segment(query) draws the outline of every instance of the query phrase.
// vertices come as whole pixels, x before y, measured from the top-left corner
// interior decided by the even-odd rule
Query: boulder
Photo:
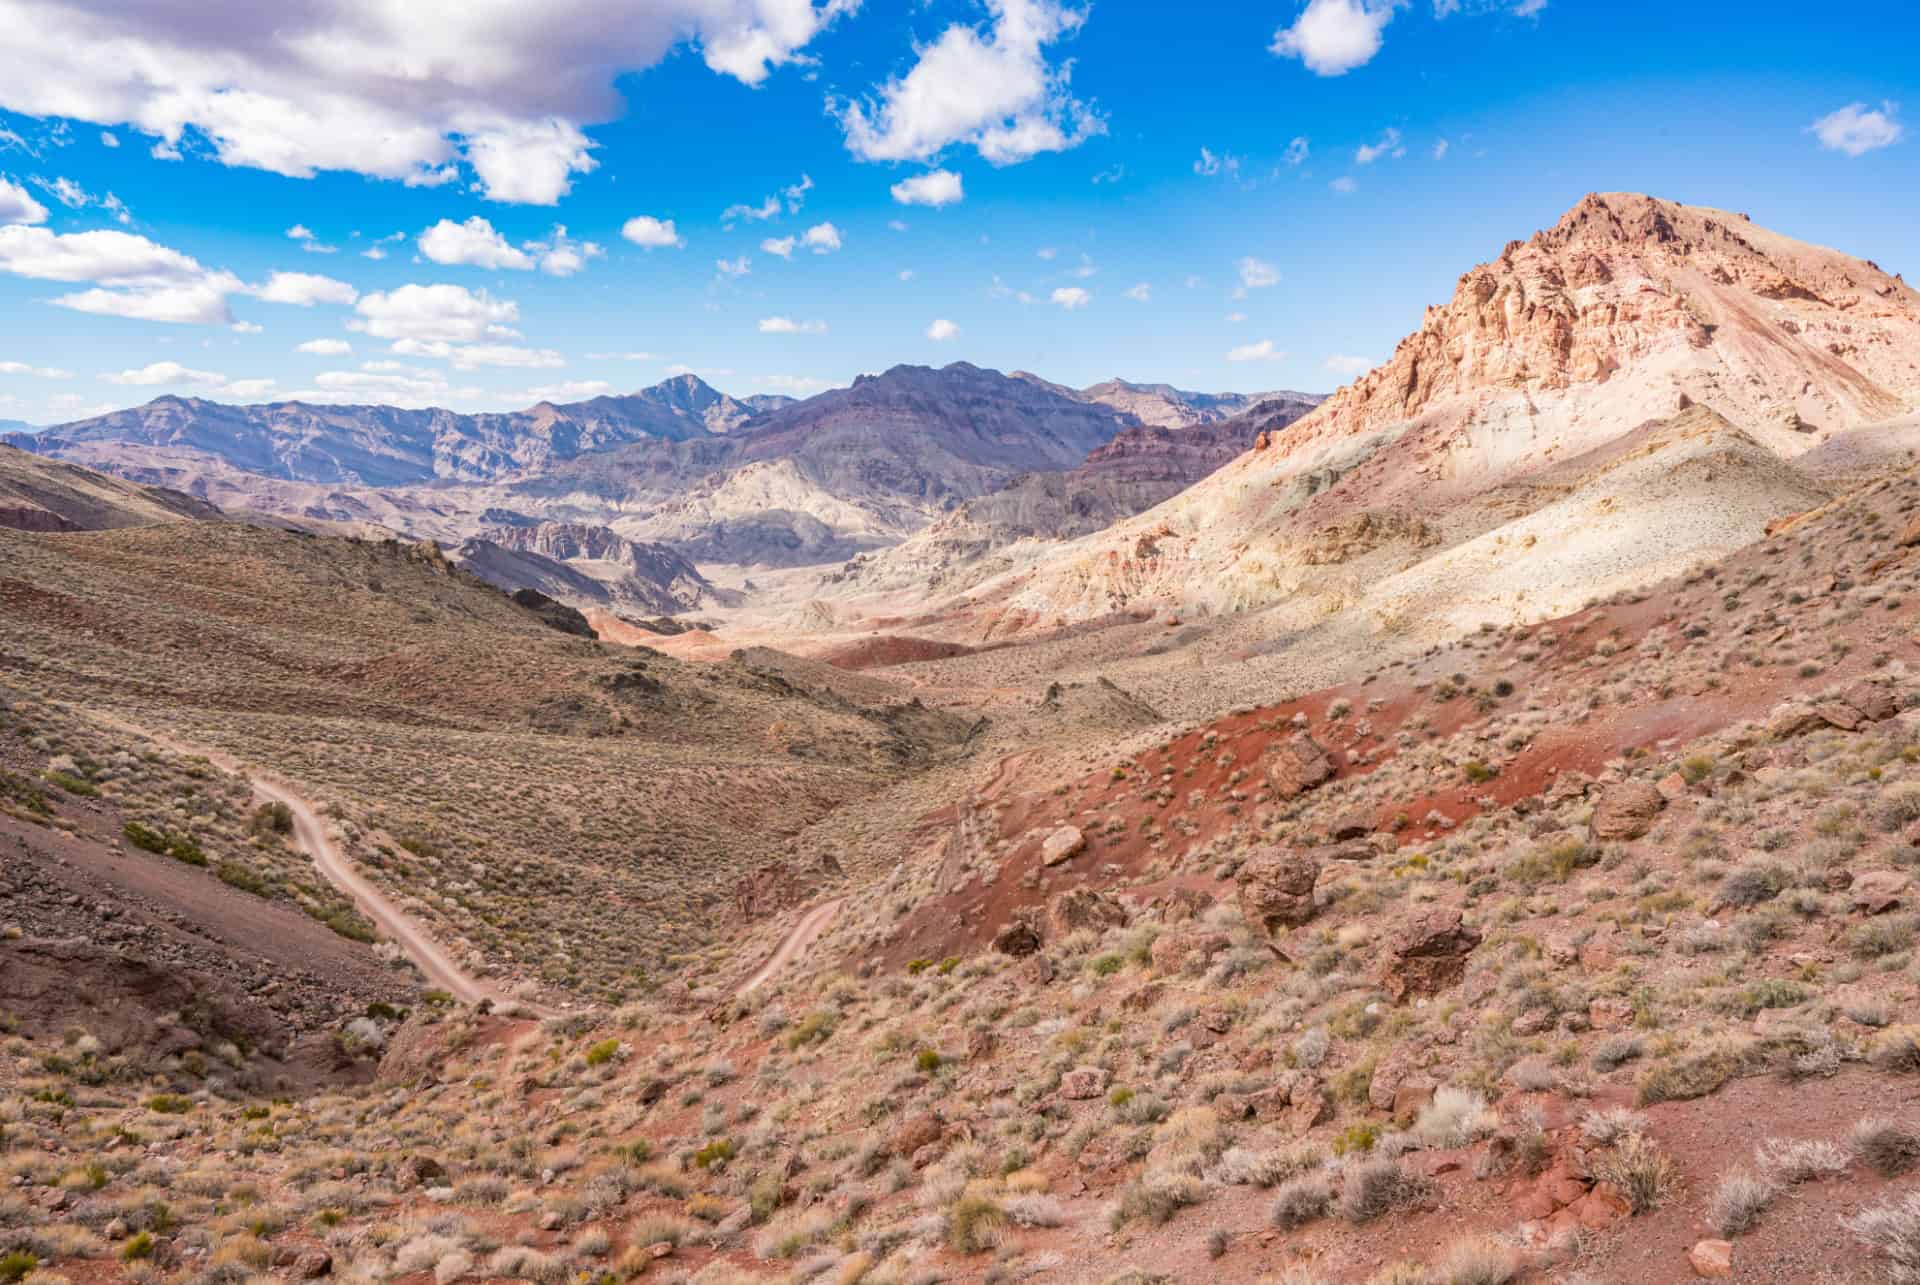
[[[1220,933],[1164,933],[1156,937],[1151,947],[1151,956],[1155,970],[1161,973],[1176,973],[1181,971],[1195,958],[1202,964],[1210,963],[1213,956],[1231,945],[1230,939]]]
[[[889,1137],[887,1145],[888,1153],[896,1157],[909,1158],[923,1148],[939,1142],[944,1135],[946,1126],[939,1117],[929,1112],[912,1116],[897,1127]]]
[[[1853,880],[1850,891],[1852,903],[1855,908],[1869,915],[1883,914],[1900,906],[1910,881],[1906,875],[1892,871],[1871,871],[1859,875]]]
[[[1334,767],[1325,750],[1302,731],[1275,747],[1274,760],[1268,770],[1268,779],[1276,795],[1282,798],[1295,797],[1324,783],[1333,775]]]
[[[1862,712],[1849,703],[1841,700],[1817,701],[1811,709],[1827,725],[1846,731],[1856,731],[1866,726],[1870,720]]]
[[[1842,692],[1841,700],[1858,711],[1869,721],[1883,721],[1894,717],[1899,712],[1897,699],[1886,684],[1862,680],[1853,684]]]
[[[1106,1092],[1109,1078],[1106,1070],[1099,1067],[1083,1066],[1074,1068],[1062,1076],[1059,1089],[1060,1097],[1072,1100],[1086,1100],[1099,1097]]]
[[[403,1160],[397,1168],[393,1181],[394,1190],[403,1192],[421,1188],[445,1185],[447,1171],[439,1161],[424,1155],[412,1155]]]
[[[1435,907],[1410,920],[1391,939],[1382,983],[1385,990],[1397,1003],[1411,996],[1429,996],[1461,982],[1470,953],[1483,939],[1479,932],[1464,924],[1459,907]]]
[[[1783,740],[1804,734],[1824,725],[1824,719],[1811,705],[1796,701],[1790,701],[1777,706],[1770,712],[1767,725],[1768,736],[1776,740]]]
[[[333,1266],[331,1256],[326,1250],[311,1249],[298,1255],[292,1265],[292,1276],[298,1280],[313,1280],[330,1274]]]
[[[1040,949],[1042,944],[1040,936],[1033,924],[1026,917],[1019,917],[1008,922],[994,937],[992,947],[996,952],[1015,957],[1031,956]]]
[[[1631,1001],[1620,997],[1598,997],[1589,1003],[1588,1018],[1593,1029],[1599,1031],[1619,1031],[1631,1027],[1635,1019],[1635,1011]]]
[[[1085,836],[1077,827],[1063,826],[1051,833],[1042,844],[1041,857],[1044,865],[1051,867],[1069,860],[1084,850],[1086,846]]]
[[[1667,801],[1658,788],[1650,783],[1638,780],[1622,782],[1607,788],[1601,795],[1594,808],[1590,824],[1590,837],[1597,841],[1638,839],[1651,829],[1654,818],[1665,808]]]
[[[1270,936],[1311,921],[1315,911],[1314,888],[1320,869],[1320,863],[1309,853],[1291,850],[1278,850],[1259,854],[1243,864],[1238,873],[1238,900],[1243,913],[1249,922],[1260,924]]]
[[[1064,937],[1082,929],[1100,932],[1110,928],[1125,926],[1129,919],[1128,911],[1112,896],[1092,889],[1078,888],[1057,895],[1049,906],[1049,923],[1055,937]]]

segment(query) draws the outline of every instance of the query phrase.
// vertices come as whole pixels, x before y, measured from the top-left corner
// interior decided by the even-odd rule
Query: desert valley
[[[1860,254],[1800,239],[1804,217],[1600,190],[1448,267],[1452,294],[1380,320],[1402,336],[1389,354],[1296,389],[1271,342],[1234,349],[1248,392],[1054,377],[1086,368],[1041,344],[1028,369],[902,360],[844,381],[738,381],[683,369],[641,386],[555,385],[517,410],[433,389],[382,400],[417,372],[249,398],[247,383],[168,362],[106,378],[120,387],[180,385],[42,425],[0,421],[0,1285],[1266,1281],[1280,1285],[1920,1281],[1920,289]],[[407,360],[552,365],[486,290],[330,298],[233,277],[224,292],[301,307],[358,301],[343,352],[381,340]],[[955,26],[865,107],[828,96],[848,146],[879,161],[972,147],[997,167],[1094,138],[1064,72],[970,135],[889,156]],[[131,232],[50,233],[49,209],[0,165],[0,271],[139,299],[133,313],[165,328],[193,269],[159,259],[92,275],[69,265]],[[1397,7],[1310,0],[1265,54],[1326,78],[1372,59]],[[563,278],[606,255],[558,225],[544,240],[443,258],[436,231],[416,241],[431,262]],[[805,32],[739,47],[698,13],[680,73],[810,66]],[[1091,21],[1003,0],[970,49],[1034,55]],[[814,180],[725,226],[760,227],[763,268],[838,252],[832,223],[779,240]],[[231,128],[191,120],[224,165],[306,180]],[[555,204],[500,177],[479,140],[447,163],[489,200]],[[408,192],[456,189],[382,160],[315,163]],[[1539,21],[1542,5],[1434,6],[1430,22]],[[635,219],[623,236],[642,255],[684,244],[672,220]],[[1280,278],[1247,259],[1231,308]],[[1371,23],[1372,49],[1327,42],[1334,22]],[[1257,183],[1204,149],[1192,176]],[[392,328],[435,295],[443,330]],[[860,7],[799,5],[822,32]],[[461,117],[445,138],[483,140],[491,117]]]

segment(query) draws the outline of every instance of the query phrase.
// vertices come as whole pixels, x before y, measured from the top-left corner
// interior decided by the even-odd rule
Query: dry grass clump
[[[1340,1201],[1340,1212],[1350,1222],[1359,1224],[1414,1203],[1425,1196],[1429,1184],[1403,1167],[1396,1160],[1380,1157],[1360,1160],[1347,1166]]]
[[[569,1269],[563,1259],[524,1245],[509,1245],[499,1249],[488,1259],[487,1270],[489,1275],[536,1282],[547,1285],[566,1279]]]
[[[1435,1285],[1506,1285],[1521,1273],[1520,1257],[1510,1248],[1488,1238],[1473,1238],[1454,1244],[1435,1266],[1429,1278]]]
[[[1836,1175],[1846,1170],[1852,1158],[1848,1150],[1840,1145],[1822,1140],[1792,1140],[1773,1138],[1765,1141],[1756,1149],[1755,1159],[1760,1168],[1780,1184],[1793,1185]]]
[[[1883,1177],[1892,1178],[1908,1172],[1920,1161],[1920,1128],[1887,1118],[1868,1118],[1857,1122],[1849,1138],[1853,1155]]]
[[[1448,1085],[1438,1090],[1431,1101],[1421,1110],[1411,1131],[1425,1146],[1435,1148],[1453,1148],[1465,1146],[1496,1131],[1500,1122],[1499,1116],[1478,1093]]]
[[[1897,1285],[1913,1285],[1920,1280],[1920,1193],[1910,1193],[1904,1197],[1889,1200],[1852,1218],[1843,1220],[1842,1225],[1860,1242],[1885,1260],[1888,1278]]]
[[[1270,1221],[1280,1230],[1291,1230],[1327,1215],[1332,1209],[1335,1197],[1332,1185],[1323,1174],[1310,1174],[1287,1181],[1277,1189],[1269,1214]]]
[[[1635,1214],[1648,1212],[1659,1207],[1678,1183],[1677,1171],[1672,1161],[1658,1144],[1641,1132],[1630,1132],[1620,1139],[1611,1151],[1594,1164],[1594,1176],[1618,1188]]]
[[[1751,1228],[1778,1193],[1778,1188],[1772,1181],[1743,1170],[1736,1170],[1724,1176],[1716,1186],[1709,1200],[1707,1218],[1710,1225],[1723,1237],[1733,1237]]]

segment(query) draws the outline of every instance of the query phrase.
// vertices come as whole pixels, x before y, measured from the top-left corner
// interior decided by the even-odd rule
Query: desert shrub
[[[1003,1202],[1003,1209],[1008,1219],[1017,1226],[1032,1228],[1048,1228],[1061,1226],[1065,1221],[1065,1212],[1058,1200],[1035,1191],[1012,1195]]]
[[[1779,1183],[1793,1185],[1839,1174],[1849,1166],[1852,1158],[1848,1150],[1834,1143],[1821,1140],[1792,1140],[1773,1138],[1765,1141],[1756,1150],[1755,1161],[1767,1175]]]
[[[1867,1118],[1856,1124],[1849,1138],[1853,1155],[1883,1177],[1895,1177],[1910,1171],[1920,1159],[1920,1128],[1883,1118]]]
[[[690,1242],[700,1234],[699,1225],[684,1218],[669,1214],[648,1214],[636,1218],[629,1225],[628,1243],[637,1246],[646,1246],[665,1242],[677,1247]]]
[[[1645,1045],[1641,1037],[1624,1033],[1609,1036],[1603,1039],[1596,1048],[1591,1058],[1591,1064],[1594,1069],[1603,1073],[1609,1072],[1630,1061],[1636,1060],[1644,1055]]]
[[[610,1038],[591,1045],[585,1052],[585,1060],[588,1066],[600,1066],[612,1061],[618,1054],[621,1042],[616,1038]]]
[[[1340,1204],[1341,1214],[1354,1224],[1362,1223],[1417,1201],[1425,1193],[1426,1185],[1422,1179],[1402,1167],[1396,1160],[1381,1157],[1357,1161],[1347,1166]]]
[[[1882,1070],[1904,1072],[1920,1071],[1920,1026],[1896,1025],[1884,1029],[1871,1045],[1868,1056],[1871,1063]]]
[[[1498,1126],[1498,1118],[1481,1094],[1447,1085],[1438,1090],[1431,1101],[1420,1111],[1411,1132],[1427,1147],[1451,1148],[1464,1146],[1493,1132]]]
[[[1434,1285],[1506,1285],[1520,1274],[1521,1264],[1514,1251],[1496,1241],[1485,1238],[1474,1238],[1454,1244],[1437,1264],[1434,1275],[1426,1278]]]
[[[1636,1082],[1636,1102],[1643,1106],[1671,1100],[1688,1100],[1716,1092],[1738,1069],[1738,1061],[1728,1049],[1710,1048],[1664,1060],[1647,1067]]]
[[[810,1012],[787,1033],[788,1050],[797,1050],[809,1044],[824,1042],[832,1033],[838,1022],[838,1015],[833,1009],[820,1008]]]
[[[693,1163],[702,1170],[718,1166],[722,1168],[735,1156],[735,1147],[730,1138],[717,1138],[708,1142],[693,1153]]]
[[[967,1255],[983,1252],[998,1245],[1003,1235],[1007,1215],[999,1204],[985,1195],[964,1196],[948,1210],[947,1228],[947,1243],[956,1254]]]
[[[1910,950],[1920,929],[1920,918],[1909,914],[1878,916],[1855,925],[1847,934],[1847,944],[1856,957],[1864,959],[1876,959]]]
[[[164,1093],[150,1096],[145,1103],[147,1110],[161,1114],[184,1114],[192,1110],[194,1104],[191,1098],[176,1094]]]
[[[822,1205],[784,1215],[771,1223],[755,1240],[754,1250],[761,1258],[791,1258],[825,1239],[832,1233],[836,1220],[833,1212]]]
[[[289,806],[285,802],[274,801],[261,804],[251,815],[248,827],[251,833],[260,836],[287,836],[293,832],[293,815]]]
[[[0,1281],[9,1284],[20,1281],[34,1271],[39,1263],[39,1259],[31,1252],[24,1250],[14,1250],[0,1256]]]
[[[1123,1188],[1111,1219],[1115,1226],[1137,1219],[1144,1219],[1155,1224],[1166,1223],[1182,1208],[1200,1203],[1207,1198],[1205,1182],[1190,1174],[1151,1170]]]
[[[568,1267],[562,1259],[527,1246],[511,1245],[501,1248],[491,1256],[487,1266],[488,1275],[539,1282],[545,1285],[564,1280],[568,1274]]]
[[[1842,1224],[1857,1240],[1887,1261],[1888,1277],[1899,1285],[1912,1285],[1920,1280],[1920,1191],[1887,1201],[1852,1218],[1843,1220]]]
[[[1731,1237],[1746,1231],[1756,1224],[1761,1214],[1774,1198],[1778,1190],[1774,1183],[1744,1170],[1735,1170],[1724,1176],[1716,1186],[1708,1203],[1707,1218],[1709,1223],[1722,1237]]]
[[[1722,880],[1719,889],[1719,899],[1727,905],[1738,907],[1757,905],[1775,899],[1788,884],[1788,876],[1781,867],[1768,862],[1748,861],[1730,870]]]
[[[122,833],[127,842],[142,850],[157,854],[165,853],[167,846],[167,839],[164,834],[138,821],[129,821],[124,824]]]
[[[1592,1165],[1596,1177],[1611,1184],[1620,1191],[1636,1214],[1647,1212],[1657,1208],[1671,1192],[1678,1180],[1674,1164],[1659,1145],[1642,1133],[1634,1132],[1626,1135],[1616,1146]]]
[[[1896,832],[1920,818],[1920,783],[1906,782],[1894,786],[1885,791],[1874,810],[1874,818],[1880,829],[1888,833]]]
[[[1269,1216],[1274,1226],[1282,1230],[1291,1230],[1328,1214],[1333,1206],[1334,1194],[1330,1182],[1319,1173],[1296,1178],[1279,1187],[1276,1192]]]

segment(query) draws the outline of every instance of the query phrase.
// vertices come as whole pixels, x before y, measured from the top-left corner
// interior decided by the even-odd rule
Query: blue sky
[[[1639,0],[1302,0],[1183,8],[1115,0],[934,0],[704,0],[463,6],[454,20],[402,0],[302,0],[265,19],[239,0],[147,7],[92,0],[0,0],[0,417],[52,422],[177,391],[229,400],[330,399],[497,409],[635,388],[688,368],[728,391],[808,393],[899,362],[969,361],[1081,385],[1114,375],[1205,389],[1332,388],[1389,351],[1467,268],[1553,220],[1587,191],[1627,189],[1745,212],[1774,229],[1920,273],[1920,156],[1904,102],[1920,112],[1920,14],[1911,4],[1643,3]]]

